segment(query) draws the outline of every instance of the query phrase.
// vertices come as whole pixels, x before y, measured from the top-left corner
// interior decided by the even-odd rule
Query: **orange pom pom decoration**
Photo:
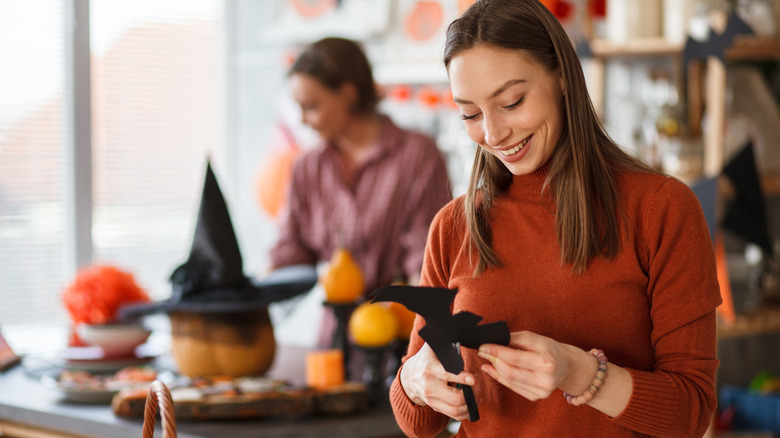
[[[120,306],[134,302],[147,302],[151,300],[144,290],[137,285],[132,274],[109,265],[97,265],[83,269],[78,272],[74,281],[64,291],[62,295],[63,302],[74,324],[82,323],[91,324],[105,324],[116,320],[116,313]]]

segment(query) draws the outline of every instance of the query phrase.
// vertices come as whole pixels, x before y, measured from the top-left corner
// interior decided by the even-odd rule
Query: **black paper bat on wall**
[[[486,343],[509,345],[510,333],[506,322],[500,321],[484,324],[479,324],[483,317],[467,311],[459,312],[453,315],[450,309],[458,290],[454,289],[395,285],[380,288],[373,292],[373,302],[391,301],[398,302],[424,318],[426,324],[418,332],[421,338],[429,344],[447,372],[457,374],[464,370],[464,363],[459,351],[460,346],[475,349]],[[480,419],[474,394],[470,386],[462,385],[469,413],[469,420],[473,422]]]
[[[739,17],[736,13],[732,12],[728,17],[727,25],[723,33],[719,34],[710,29],[709,35],[706,41],[700,42],[689,36],[686,42],[683,52],[684,66],[694,59],[705,59],[710,56],[717,56],[721,61],[725,61],[725,51],[733,42],[736,36],[742,34],[750,35],[754,33],[748,24]]]

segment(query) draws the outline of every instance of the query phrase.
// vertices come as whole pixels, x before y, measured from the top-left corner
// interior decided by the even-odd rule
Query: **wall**
[[[473,146],[468,142],[455,109],[444,104],[449,89],[440,57],[443,45],[444,26],[454,18],[459,10],[457,4],[470,2],[441,1],[442,11],[436,26],[426,30],[430,36],[414,43],[409,36],[407,21],[416,11],[417,2],[406,0],[342,1],[342,7],[313,19],[304,18],[291,7],[292,2],[274,1],[233,0],[231,4],[228,21],[234,23],[229,48],[229,86],[232,97],[228,110],[231,116],[229,137],[236,150],[232,153],[230,206],[248,274],[262,275],[268,267],[267,251],[276,239],[276,221],[259,206],[256,187],[261,165],[272,157],[281,148],[278,124],[283,123],[291,128],[296,140],[303,148],[310,147],[314,140],[311,133],[298,121],[298,111],[287,93],[286,69],[300,45],[327,36],[341,36],[361,40],[374,67],[375,80],[384,88],[386,96],[379,107],[401,126],[425,132],[435,138],[446,156],[455,185],[456,195],[464,192]]]

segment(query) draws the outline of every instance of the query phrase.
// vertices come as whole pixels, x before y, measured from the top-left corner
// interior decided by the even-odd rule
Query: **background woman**
[[[354,41],[338,38],[325,38],[304,48],[292,66],[289,75],[293,98],[301,108],[303,123],[314,129],[322,139],[320,145],[303,155],[294,166],[287,212],[282,217],[278,241],[270,252],[272,266],[277,267],[298,264],[313,264],[329,260],[336,248],[346,248],[361,267],[366,281],[366,293],[397,280],[418,283],[429,226],[435,213],[452,198],[445,163],[433,140],[419,133],[399,128],[391,119],[377,111],[379,100],[370,65],[361,47]]]

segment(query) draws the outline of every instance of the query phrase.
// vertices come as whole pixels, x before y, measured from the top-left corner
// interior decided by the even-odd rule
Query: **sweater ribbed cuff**
[[[449,422],[449,418],[441,414],[426,406],[418,406],[409,399],[400,383],[400,368],[391,386],[389,393],[390,402],[397,422],[399,426],[406,435],[410,437],[429,437],[434,436],[443,430]]]
[[[631,429],[654,436],[662,436],[667,432],[678,410],[681,400],[678,388],[674,381],[667,375],[656,373],[633,370],[629,370],[633,381],[633,393],[628,405],[622,413],[614,419],[617,423],[622,424]]]

